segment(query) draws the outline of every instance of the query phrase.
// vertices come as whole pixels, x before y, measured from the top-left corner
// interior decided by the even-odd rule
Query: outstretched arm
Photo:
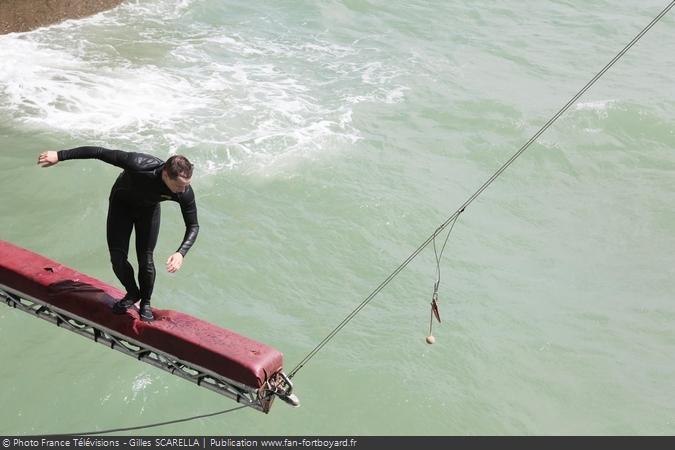
[[[163,162],[154,156],[133,152],[127,152],[119,150],[112,150],[101,147],[87,146],[66,150],[41,152],[37,162],[43,167],[49,167],[61,161],[73,159],[97,159],[126,170],[152,170]]]

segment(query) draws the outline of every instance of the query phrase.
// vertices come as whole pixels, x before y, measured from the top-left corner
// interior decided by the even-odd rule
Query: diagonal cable
[[[480,195],[526,150],[599,79],[636,43],[664,16],[675,6],[675,0],[673,0],[644,28],[608,63],[551,118],[504,164],[442,224],[438,227],[434,233],[428,238],[407,258],[370,294],[310,352],[305,356],[289,374],[289,378],[293,377],[298,371],[340,331],[390,282],[444,229],[467,207]]]

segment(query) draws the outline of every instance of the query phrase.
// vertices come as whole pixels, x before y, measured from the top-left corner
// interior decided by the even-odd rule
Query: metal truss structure
[[[153,348],[92,322],[65,311],[0,284],[0,296],[8,306],[15,308],[47,321],[59,327],[73,332],[139,360],[230,398],[239,403],[265,413],[269,412],[275,396],[294,406],[300,405],[297,398],[292,392],[292,383],[282,371],[276,374],[259,389],[247,386]]]

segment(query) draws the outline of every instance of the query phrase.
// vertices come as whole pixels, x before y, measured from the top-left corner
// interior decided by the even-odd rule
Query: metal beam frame
[[[167,353],[161,351],[73,314],[0,284],[0,295],[8,306],[15,308],[80,335],[139,360],[230,398],[242,404],[265,413],[269,413],[275,394],[284,399],[291,394],[292,386],[283,373],[277,374],[259,390],[234,381],[191,363],[179,359]]]

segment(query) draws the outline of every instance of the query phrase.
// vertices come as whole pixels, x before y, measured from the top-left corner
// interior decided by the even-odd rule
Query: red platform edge
[[[130,308],[125,315],[114,315],[111,309],[114,302],[123,296],[123,292],[103,282],[28,250],[0,239],[0,284],[82,318],[160,351],[250,387],[258,389],[272,376],[283,369],[283,356],[281,352],[271,347],[186,314],[170,310],[153,309],[156,320],[152,322],[141,322],[136,308]]]

